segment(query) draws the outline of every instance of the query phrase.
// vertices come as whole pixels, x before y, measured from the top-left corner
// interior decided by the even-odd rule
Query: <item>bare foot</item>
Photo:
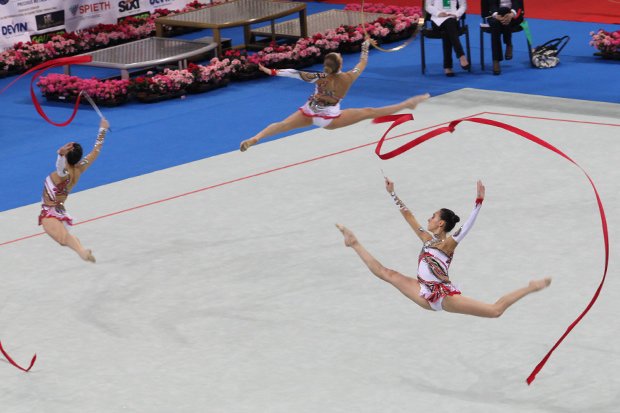
[[[543,289],[549,286],[552,280],[550,277],[548,277],[543,279],[535,280],[529,282],[529,286],[535,291],[538,291]]]
[[[252,138],[242,142],[240,146],[240,151],[244,152],[251,146],[255,145],[258,141],[256,138]]]
[[[91,262],[94,263],[97,261],[92,253],[92,250],[88,249],[85,249],[83,253],[80,254],[80,257],[85,261]]]
[[[358,243],[358,241],[354,234],[348,229],[342,225],[340,224],[336,224],[336,227],[341,231],[344,236],[344,238],[345,246],[350,247],[351,247],[357,243]]]
[[[427,94],[415,96],[406,100],[406,107],[409,109],[415,109],[417,105],[430,98],[430,94],[426,93]]]

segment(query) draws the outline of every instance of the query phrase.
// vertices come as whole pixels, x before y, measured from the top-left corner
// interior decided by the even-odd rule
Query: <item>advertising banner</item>
[[[183,8],[193,0],[0,0],[0,51],[8,48],[20,41],[25,42],[30,41],[34,35],[65,30],[70,32],[95,26],[100,23],[109,24],[114,24],[124,17],[150,13],[157,9],[164,9],[175,10]],[[209,3],[209,0],[201,0],[201,3]]]
[[[64,11],[63,0],[0,0],[0,49],[7,48],[20,41],[29,41],[32,34],[61,30],[64,28]]]
[[[107,24],[115,24],[117,20],[116,1],[108,0],[65,0],[64,4],[65,18],[65,31],[70,32],[94,26],[100,23]]]

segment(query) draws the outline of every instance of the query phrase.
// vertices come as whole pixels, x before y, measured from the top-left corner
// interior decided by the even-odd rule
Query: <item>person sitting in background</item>
[[[461,67],[465,70],[469,70],[470,66],[459,39],[459,21],[465,13],[467,9],[467,4],[466,0],[425,0],[425,11],[431,15],[431,22],[434,30],[446,32],[446,36],[442,37],[444,70],[446,76],[451,77],[455,76],[453,70],[452,49],[460,62]]]
[[[505,60],[511,60],[513,56],[512,33],[514,26],[520,25],[523,21],[524,12],[522,0],[489,0],[489,15],[487,22],[491,30],[492,55],[493,63],[493,74],[498,76],[501,72],[500,61]],[[506,47],[504,56],[502,52],[501,36]]]

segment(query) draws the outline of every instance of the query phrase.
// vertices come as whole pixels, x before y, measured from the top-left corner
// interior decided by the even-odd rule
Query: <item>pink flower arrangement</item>
[[[164,95],[180,91],[194,82],[194,75],[187,69],[177,70],[164,69],[164,73],[153,74],[149,71],[145,77],[140,77],[130,80],[130,90],[136,93],[144,92],[148,94],[155,94]]]
[[[235,66],[238,66],[242,63],[237,59],[231,60],[227,58],[221,60],[217,58],[212,58],[209,63],[209,65],[204,66],[191,63],[188,67],[188,69],[193,76],[196,83],[220,83],[229,78],[233,71]]]
[[[70,76],[62,74],[50,74],[41,78],[37,83],[43,94],[49,97],[59,97],[71,101],[75,100],[80,92],[84,90],[96,101],[100,103],[115,101],[124,101],[128,98],[129,80],[112,80],[102,81],[95,78],[88,79],[84,79],[74,76]]]
[[[317,58],[321,55],[321,49],[307,39],[303,39],[292,45],[278,45],[274,43],[267,47],[256,53],[256,60],[265,66],[274,67],[284,66],[293,64],[302,60],[310,61]]]
[[[602,53],[607,54],[611,54],[620,53],[620,30],[612,32],[608,32],[601,29],[597,32],[589,32],[592,37],[589,44],[597,49]]]
[[[417,16],[418,19],[422,15],[422,11],[419,6],[405,7],[398,6],[392,5],[387,5],[387,6],[382,3],[369,3],[364,5],[364,12],[373,13],[377,13],[399,15],[403,15],[407,17],[412,17]],[[352,4],[347,4],[343,10],[357,11],[361,11],[361,4],[354,3]]]

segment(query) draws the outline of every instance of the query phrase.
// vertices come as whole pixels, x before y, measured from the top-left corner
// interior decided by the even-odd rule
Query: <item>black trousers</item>
[[[519,26],[523,19],[521,18],[511,20],[510,24],[505,25],[492,17],[488,17],[487,19],[491,32],[492,60],[497,61],[503,61],[503,54],[501,41],[503,36],[503,43],[507,45],[512,45],[512,33],[515,27]]]
[[[442,31],[447,34],[442,38],[443,52],[444,68],[453,68],[452,49],[454,49],[455,55],[459,58],[465,54],[459,38],[458,20],[454,18],[447,18],[439,27],[432,21],[432,26],[434,30]]]

